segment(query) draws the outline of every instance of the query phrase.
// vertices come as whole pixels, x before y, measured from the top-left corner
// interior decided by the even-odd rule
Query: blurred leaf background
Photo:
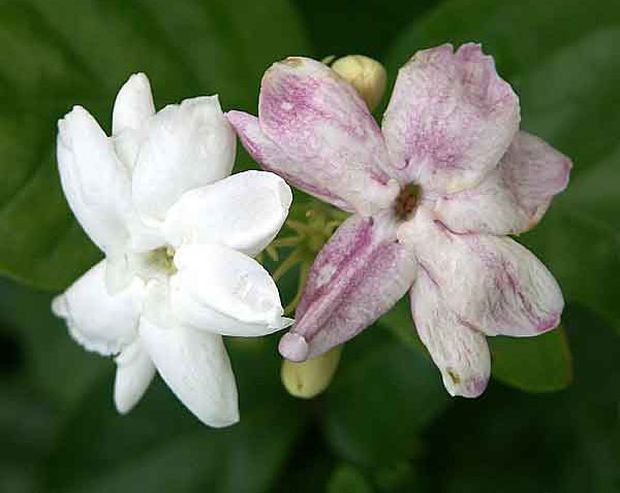
[[[490,0],[404,1],[364,0],[0,0],[0,271],[6,275],[0,286],[0,492],[194,492],[459,492],[620,492],[620,31],[620,4],[615,0],[590,3],[579,0]],[[562,328],[538,339],[493,339],[494,379],[482,398],[472,401],[448,398],[438,373],[418,344],[405,301],[345,347],[337,376],[325,395],[310,401],[296,401],[280,386],[276,338],[227,341],[240,388],[242,423],[227,430],[208,430],[191,417],[161,382],[153,385],[140,405],[127,417],[116,415],[111,401],[113,363],[79,348],[49,311],[50,300],[99,257],[71,216],[60,191],[54,156],[56,121],[76,103],[87,107],[108,130],[114,94],[131,73],[144,70],[150,76],[158,106],[201,94],[219,93],[223,107],[254,111],[261,74],[275,60],[294,53],[316,57],[362,53],[384,61],[392,82],[400,65],[417,50],[445,42],[480,41],[521,97],[523,125],[575,159],[572,183],[535,230],[519,238],[549,265],[563,287],[567,302]],[[283,298],[292,298],[295,280],[283,279]],[[254,166],[241,149],[237,167]]]

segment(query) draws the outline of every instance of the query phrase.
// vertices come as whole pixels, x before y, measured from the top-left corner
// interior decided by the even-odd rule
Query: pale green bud
[[[284,386],[289,393],[294,396],[300,398],[309,399],[314,397],[326,390],[334,376],[339,363],[341,351],[341,347],[336,347],[322,355],[299,363],[292,362],[288,360],[284,360],[281,370],[281,378]]]
[[[363,55],[350,55],[337,59],[330,67],[343,78],[353,85],[364,100],[371,112],[375,109],[381,100],[385,91],[387,75],[384,67],[378,61]]]

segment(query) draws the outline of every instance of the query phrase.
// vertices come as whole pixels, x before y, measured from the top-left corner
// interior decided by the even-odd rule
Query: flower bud
[[[326,390],[334,376],[339,363],[341,351],[341,347],[336,347],[322,355],[299,363],[292,362],[284,359],[281,370],[281,378],[284,386],[289,393],[294,396],[300,398],[309,399],[314,397]]]
[[[353,85],[366,103],[370,111],[374,110],[380,102],[385,90],[386,84],[386,72],[384,67],[377,61],[363,55],[350,55],[338,59],[330,67],[343,78]]]

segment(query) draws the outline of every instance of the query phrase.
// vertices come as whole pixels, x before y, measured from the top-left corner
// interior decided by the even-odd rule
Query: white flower
[[[118,411],[124,414],[136,405],[157,371],[180,400],[203,422],[214,427],[231,425],[238,420],[237,387],[221,335],[254,336],[266,334],[290,325],[283,313],[277,287],[267,272],[253,259],[277,234],[287,215],[292,198],[289,186],[274,173],[249,171],[229,176],[235,159],[235,135],[221,111],[217,96],[190,99],[155,112],[149,82],[144,74],[133,75],[121,89],[114,104],[112,137],[108,138],[87,110],[77,106],[59,122],[57,156],[63,190],[78,221],[107,258],[93,267],[52,303],[54,314],[65,318],[72,337],[88,350],[116,357],[117,370],[113,397]]]

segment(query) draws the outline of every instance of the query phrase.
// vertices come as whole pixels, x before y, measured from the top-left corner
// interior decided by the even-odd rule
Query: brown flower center
[[[420,188],[417,184],[410,183],[402,188],[394,203],[394,213],[399,220],[405,220],[409,218],[417,206],[420,195]]]

